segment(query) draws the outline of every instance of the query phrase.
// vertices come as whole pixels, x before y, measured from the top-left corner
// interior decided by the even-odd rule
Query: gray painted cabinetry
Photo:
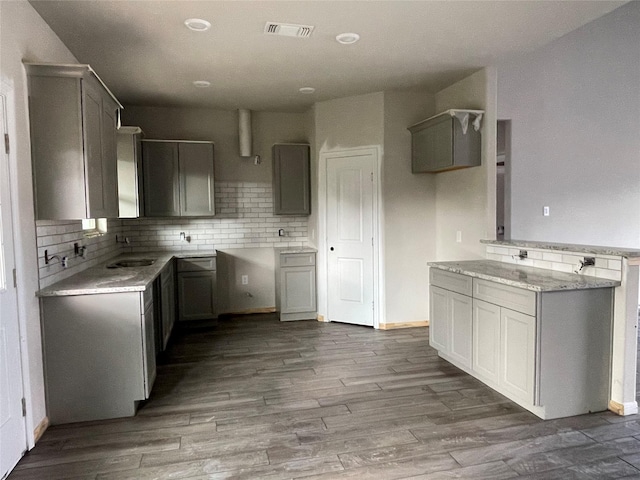
[[[276,309],[279,313],[281,321],[311,319],[316,319],[316,256],[315,252],[294,253],[282,251],[282,249],[276,249]]]
[[[143,165],[145,216],[151,217],[184,216],[211,216],[215,215],[214,192],[214,145],[210,142],[169,141],[161,140],[143,140]]]
[[[25,64],[29,87],[29,108],[36,215],[36,219],[51,219],[114,218],[118,216],[116,141],[116,124],[117,110],[122,107],[88,65],[69,65]]]
[[[481,165],[481,134],[469,123],[466,129],[462,127],[462,123],[448,111],[409,127],[412,140],[412,173],[433,173]]]
[[[199,258],[178,259],[177,263],[178,309],[178,321],[211,319],[217,317],[217,289],[216,266],[216,257],[201,257]]]
[[[310,147],[306,144],[275,144],[272,149],[273,163],[273,207],[275,215],[307,215],[311,214],[310,199],[310,159],[309,155]]]
[[[127,292],[87,295],[42,297],[42,320],[48,415],[51,424],[58,424],[130,416],[135,414],[138,401],[148,398],[156,375],[154,329],[154,308],[152,283],[142,292]]]
[[[144,216],[143,188],[142,183],[142,159],[141,142],[142,132],[139,127],[122,127],[118,130],[117,143],[117,166],[118,180],[119,218],[136,218]]]
[[[430,268],[430,345],[438,350],[440,356],[469,373],[543,419],[548,419],[606,410],[608,405],[613,288],[603,288],[536,292],[482,279]]]
[[[163,352],[166,348],[175,323],[176,315],[175,288],[175,278],[173,262],[172,260],[162,271],[160,275],[159,288],[160,286],[159,312],[161,316],[161,321],[159,322],[161,326],[161,338],[160,347]]]

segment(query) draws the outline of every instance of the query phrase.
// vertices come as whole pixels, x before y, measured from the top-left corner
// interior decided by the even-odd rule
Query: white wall
[[[9,97],[8,123],[12,146],[10,157],[10,162],[14,218],[19,310],[23,351],[26,351],[24,369],[28,372],[29,382],[25,385],[27,405],[27,423],[29,442],[33,446],[33,431],[46,416],[39,311],[39,306],[35,293],[38,289],[38,271],[33,199],[26,77],[21,60],[40,62],[67,63],[78,63],[74,57],[36,12],[27,1],[13,2],[1,1],[0,6],[0,77],[2,92]]]
[[[274,143],[309,143],[309,137],[306,113],[252,112],[252,123],[254,155],[259,154],[262,158],[261,165],[254,165],[253,159],[239,157],[238,134],[238,112],[206,108],[180,108],[125,106],[122,116],[123,124],[142,127],[144,138],[157,139],[205,140],[214,142],[215,173],[216,181],[271,182],[272,170],[271,148]]]
[[[481,166],[435,174],[436,198],[436,260],[442,261],[466,260],[484,257],[484,246],[478,242],[482,239],[495,239],[496,229],[496,71],[491,68],[485,68],[441,91],[436,94],[436,111],[440,112],[453,108],[486,110],[482,125],[482,135]],[[456,243],[456,235],[458,231],[462,232],[462,242]]]
[[[640,242],[640,2],[632,2],[536,51],[498,67],[498,118],[512,120],[511,225],[513,238],[517,239],[639,248]],[[542,215],[543,206],[549,206],[551,214],[548,218]]]
[[[385,322],[390,323],[417,322],[428,320],[428,272],[427,259],[435,257],[435,176],[428,174],[412,174],[411,169],[411,135],[407,127],[433,115],[435,111],[435,100],[433,94],[417,91],[384,91],[384,155],[382,183],[384,220],[385,260],[385,299],[386,309]]]
[[[318,202],[324,191],[324,172],[320,172],[319,158],[321,153],[359,147],[377,147],[383,156],[384,130],[384,96],[382,92],[369,94],[332,100],[316,103],[314,107],[315,125],[315,147],[312,151],[312,167],[313,177],[317,178],[318,182],[313,191],[312,204],[318,206],[315,213],[310,219],[309,232],[316,228],[318,232],[316,245],[318,249],[317,262],[318,314],[327,317],[327,305],[326,232],[322,231],[321,219],[323,214],[323,205]],[[383,157],[378,159],[383,162]]]

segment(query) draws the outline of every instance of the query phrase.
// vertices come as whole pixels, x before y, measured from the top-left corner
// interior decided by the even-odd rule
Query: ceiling
[[[30,0],[33,6],[81,63],[89,63],[124,105],[178,106],[301,112],[317,101],[390,89],[419,88],[436,92],[482,67],[504,61],[541,46],[619,7],[625,1],[527,1],[523,0],[417,1],[284,1],[80,0]],[[308,39],[263,34],[267,21],[309,25],[316,27]],[[205,32],[193,32],[185,27],[184,20],[193,17],[208,20],[213,27]],[[360,41],[352,45],[340,45],[334,38],[343,31],[360,34]],[[211,82],[210,88],[197,88],[192,84],[197,79]],[[299,87],[313,86],[316,92],[307,96],[298,92]]]

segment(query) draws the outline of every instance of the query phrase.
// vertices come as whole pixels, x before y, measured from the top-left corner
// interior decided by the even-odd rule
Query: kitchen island
[[[619,281],[485,260],[430,263],[430,343],[442,357],[543,419],[563,417],[607,409],[609,400],[611,333],[613,302],[613,288],[620,285]]]

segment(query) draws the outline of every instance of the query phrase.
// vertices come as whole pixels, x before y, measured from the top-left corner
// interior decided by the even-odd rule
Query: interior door
[[[4,478],[7,473],[14,467],[26,450],[27,445],[25,419],[22,414],[22,402],[23,394],[19,329],[17,305],[17,294],[13,274],[15,266],[13,243],[13,232],[9,178],[9,157],[3,145],[0,166],[0,448],[0,478]],[[7,133],[6,98],[0,94],[0,129],[3,139]]]
[[[362,325],[373,326],[374,318],[374,178],[375,158],[373,152],[368,154],[337,156],[327,158],[327,245],[329,249],[328,256],[328,320]]]

